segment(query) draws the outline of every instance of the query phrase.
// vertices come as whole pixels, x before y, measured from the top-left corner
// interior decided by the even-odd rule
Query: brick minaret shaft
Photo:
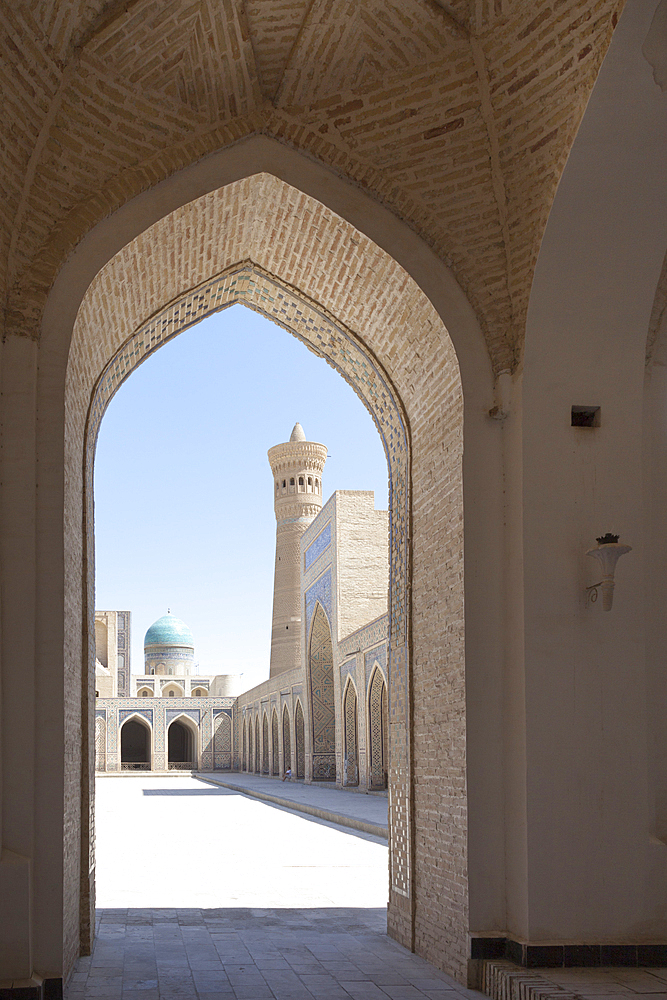
[[[274,502],[277,525],[270,672],[271,677],[301,665],[300,537],[322,508],[322,473],[327,455],[326,445],[307,441],[301,425],[296,423],[289,442],[274,446],[267,452],[274,479]]]

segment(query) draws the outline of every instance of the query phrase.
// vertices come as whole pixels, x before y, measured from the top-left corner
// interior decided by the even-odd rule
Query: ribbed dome
[[[167,614],[152,624],[146,633],[143,647],[158,645],[173,646],[185,646],[194,648],[194,641],[190,628],[181,620],[171,614]]]
[[[305,442],[307,439],[304,431],[302,427],[298,421],[295,425],[291,434],[290,441],[291,443],[296,442]]]

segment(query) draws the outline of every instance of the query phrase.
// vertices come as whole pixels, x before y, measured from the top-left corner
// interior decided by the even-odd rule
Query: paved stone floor
[[[298,808],[304,806],[339,815],[342,820],[362,821],[385,829],[385,836],[388,822],[388,799],[386,793],[373,793],[369,794],[325,785],[307,785],[301,781],[283,781],[279,778],[244,773],[224,774],[208,772],[205,777],[206,781],[214,782],[219,781],[225,785],[233,785],[251,792],[280,797],[293,803]]]
[[[605,967],[603,968],[549,968],[535,970],[541,977],[557,989],[563,990],[591,1000],[627,1000],[630,996],[640,994],[650,994],[650,1000],[667,1000],[667,968],[643,968]]]
[[[481,1000],[482,995],[466,989],[386,937],[387,841],[184,777],[134,777],[96,780],[98,934],[92,957],[80,959],[67,991],[68,1000],[150,1000],[195,997],[205,1000],[419,1000]]]

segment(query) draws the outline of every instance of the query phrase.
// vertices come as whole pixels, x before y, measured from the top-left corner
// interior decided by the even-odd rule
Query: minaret
[[[307,441],[301,425],[297,422],[287,443],[279,444],[269,449],[268,456],[274,479],[274,503],[277,525],[270,673],[271,677],[301,665],[300,631],[301,619],[300,592],[300,537],[322,508],[322,473],[327,455],[327,446]]]

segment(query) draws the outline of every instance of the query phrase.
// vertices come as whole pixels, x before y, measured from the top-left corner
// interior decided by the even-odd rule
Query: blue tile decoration
[[[387,648],[386,644],[382,644],[365,652],[365,657],[364,655],[366,680],[368,685],[372,670],[376,662],[381,668],[385,677],[389,680],[387,669]]]
[[[192,719],[198,727],[200,724],[201,711],[198,709],[169,708],[166,712],[166,720],[167,728],[172,721],[180,716],[185,715]]]
[[[332,584],[332,578],[331,569],[329,569],[306,591],[305,598],[306,613],[305,617],[306,635],[309,635],[312,616],[317,602],[321,604],[326,612],[330,621],[332,612],[331,590]]]
[[[153,709],[135,708],[119,710],[119,724],[123,722],[129,715],[141,715],[153,726]]]
[[[304,556],[305,568],[308,570],[315,560],[328,548],[331,543],[331,522],[328,522],[324,528],[317,537],[306,550]]]

